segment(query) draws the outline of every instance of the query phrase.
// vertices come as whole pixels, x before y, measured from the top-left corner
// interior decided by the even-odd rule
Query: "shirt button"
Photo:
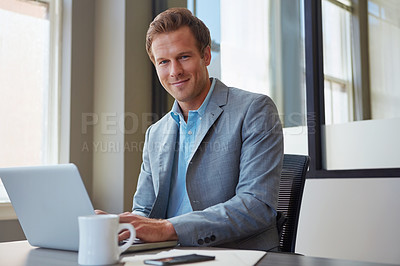
[[[191,135],[194,133],[192,131],[188,131],[188,134]]]

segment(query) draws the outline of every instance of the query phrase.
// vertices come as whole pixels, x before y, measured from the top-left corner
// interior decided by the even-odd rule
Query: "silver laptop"
[[[32,246],[57,249],[77,251],[79,247],[79,237],[78,216],[95,214],[94,210],[77,168],[74,164],[62,164],[58,165],[0,168],[0,177],[5,187],[23,230],[28,241]],[[168,241],[153,243],[144,243],[139,240],[126,251],[138,251],[159,248],[172,247],[177,245],[177,241]]]

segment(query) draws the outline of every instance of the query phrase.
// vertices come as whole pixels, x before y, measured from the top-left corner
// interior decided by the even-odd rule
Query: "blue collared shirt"
[[[172,117],[178,125],[179,129],[179,133],[177,136],[177,147],[174,158],[172,174],[171,175],[171,186],[167,212],[167,218],[169,218],[184,214],[192,211],[192,209],[186,188],[186,174],[189,161],[195,148],[194,146],[198,130],[200,126],[215,85],[216,79],[212,79],[212,83],[209,91],[204,101],[198,110],[189,110],[187,122],[185,122],[183,115],[177,101],[175,101],[170,113]]]

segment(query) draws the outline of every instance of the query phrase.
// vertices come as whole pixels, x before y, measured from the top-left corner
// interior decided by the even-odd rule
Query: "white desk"
[[[27,241],[19,241],[15,242],[10,242],[0,243],[0,266],[73,266],[78,265],[78,253],[74,252],[37,248],[30,246]],[[280,253],[273,253],[271,252],[264,256],[256,266],[277,266],[281,265],[290,266],[318,265],[319,266],[378,266],[389,265],[387,264],[382,264],[332,259],[319,258]],[[139,254],[157,253],[161,250],[154,250],[156,251],[145,252]],[[133,256],[139,253],[130,253],[122,256]],[[115,265],[123,265],[122,263]],[[193,265],[201,265],[200,263]]]

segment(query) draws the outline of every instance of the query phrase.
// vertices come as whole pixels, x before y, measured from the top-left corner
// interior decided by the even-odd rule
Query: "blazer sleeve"
[[[148,217],[151,211],[156,198],[154,185],[153,184],[152,174],[149,157],[149,137],[152,126],[150,126],[146,131],[144,148],[143,151],[141,168],[138,180],[137,189],[135,194],[133,198],[133,206],[132,213],[143,216]]]
[[[168,219],[173,225],[178,235],[180,244],[184,246],[214,246],[239,240],[269,230],[276,230],[276,211],[283,156],[283,140],[282,129],[277,110],[271,99],[265,96],[259,96],[248,105],[246,110],[242,110],[245,114],[241,128],[235,130],[240,130],[241,140],[240,161],[238,182],[235,191],[235,195],[228,200],[200,211],[196,211],[172,218]],[[230,128],[222,133],[230,132]]]

